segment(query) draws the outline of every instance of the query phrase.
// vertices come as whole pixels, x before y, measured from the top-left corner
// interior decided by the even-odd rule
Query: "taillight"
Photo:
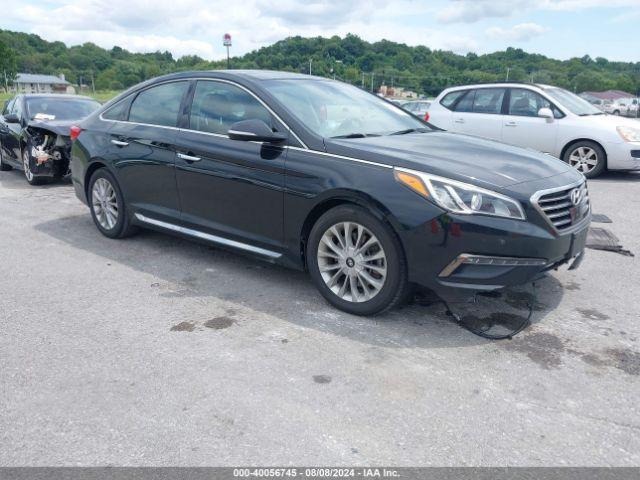
[[[70,137],[72,141],[76,140],[79,136],[83,130],[81,127],[77,126],[71,126],[70,129]]]
[[[424,117],[424,121],[427,121],[428,122],[430,117],[429,112],[426,112]]]

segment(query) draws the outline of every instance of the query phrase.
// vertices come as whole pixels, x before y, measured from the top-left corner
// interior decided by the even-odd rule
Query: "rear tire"
[[[135,233],[137,229],[131,223],[131,218],[118,183],[114,176],[105,168],[100,168],[94,172],[90,178],[87,197],[88,203],[94,223],[100,232],[105,236],[109,238],[118,239],[127,237]]]
[[[602,147],[594,142],[585,140],[579,141],[569,146],[566,150],[563,156],[564,161],[588,178],[595,178],[605,171],[606,167],[606,154]]]
[[[343,311],[357,315],[376,315],[394,307],[406,299],[409,286],[407,278],[407,266],[402,247],[391,227],[374,216],[363,208],[353,205],[343,205],[329,210],[318,219],[310,232],[306,257],[310,275],[319,291],[330,304]]]

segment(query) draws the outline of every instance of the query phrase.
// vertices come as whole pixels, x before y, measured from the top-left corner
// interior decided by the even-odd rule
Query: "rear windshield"
[[[58,97],[34,97],[26,99],[28,119],[57,120],[78,120],[87,116],[100,107],[100,103],[94,100],[88,99],[83,99]]]

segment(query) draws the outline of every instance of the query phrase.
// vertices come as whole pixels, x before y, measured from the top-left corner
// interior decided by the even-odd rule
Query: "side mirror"
[[[6,123],[20,123],[20,119],[19,118],[16,114],[12,113],[4,115],[4,119]]]
[[[252,141],[272,143],[279,143],[285,141],[287,136],[281,133],[272,131],[272,130],[264,121],[256,119],[250,119],[237,122],[231,125],[230,129],[228,131],[229,138],[233,140],[246,141]]]
[[[549,123],[553,121],[554,119],[554,115],[551,109],[547,108],[541,108],[538,112],[538,117],[545,118]]]

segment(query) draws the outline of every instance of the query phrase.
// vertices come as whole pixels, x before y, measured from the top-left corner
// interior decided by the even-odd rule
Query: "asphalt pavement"
[[[456,326],[441,304],[423,300],[375,319],[344,315],[324,302],[306,275],[232,253],[154,232],[144,232],[127,240],[110,240],[100,235],[68,182],[33,188],[16,172],[0,172],[0,466],[43,465],[214,466],[259,465],[530,466],[535,465],[640,466],[640,270],[637,258],[591,249],[579,270],[556,272],[539,284],[532,326],[512,340],[487,341]],[[609,216],[614,223],[597,225],[611,230],[628,250],[640,254],[640,174],[617,173],[589,182],[594,212]],[[530,294],[523,290],[483,299],[474,311],[481,318],[506,312],[514,318],[526,317]]]

